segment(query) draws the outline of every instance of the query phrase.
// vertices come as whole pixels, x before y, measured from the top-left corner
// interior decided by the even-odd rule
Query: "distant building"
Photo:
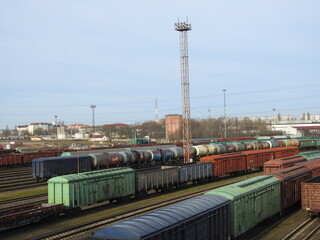
[[[95,135],[91,136],[89,141],[96,142],[105,141],[109,141],[110,139],[104,135]]]
[[[106,124],[101,126],[104,127],[118,127],[116,128],[123,127],[128,127],[129,125],[128,124],[120,123],[116,123],[114,124]]]
[[[182,137],[182,115],[176,114],[172,114],[170,115],[166,115],[165,118],[166,137],[167,140],[170,141],[180,140]]]
[[[70,124],[66,126],[68,130],[69,129],[75,129],[80,131],[78,132],[85,132],[86,127],[87,128],[90,128],[90,125],[77,123],[75,124]]]
[[[304,123],[300,121],[300,123],[298,122],[292,123],[281,121],[283,122],[275,123],[272,126],[272,130],[278,131],[282,131],[285,135],[296,136],[304,136],[304,132],[308,131],[310,132],[314,132],[315,135],[318,135],[320,130],[320,122],[317,123],[307,122]]]
[[[36,129],[40,129],[44,132],[49,132],[49,130],[54,129],[54,126],[50,123],[32,123],[28,125],[28,132],[32,135],[33,135]]]
[[[19,125],[21,126],[17,126],[16,129],[17,130],[19,135],[23,135],[23,132],[28,131],[26,132],[30,132],[28,130],[28,128],[29,130],[28,125]]]

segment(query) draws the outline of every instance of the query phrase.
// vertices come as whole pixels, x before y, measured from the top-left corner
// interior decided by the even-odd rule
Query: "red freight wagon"
[[[299,149],[298,147],[294,147],[290,146],[288,147],[282,147],[274,148],[275,154],[274,159],[283,158],[293,156],[299,153]]]
[[[212,162],[213,166],[213,175],[214,177],[218,177],[223,175],[246,171],[246,157],[247,156],[242,153],[230,153],[232,154],[227,154],[213,155],[207,156],[200,158],[200,162]]]
[[[52,151],[53,152],[40,152],[28,153],[24,153],[23,156],[23,164],[26,165],[31,165],[32,160],[38,158],[57,157],[57,153]]]
[[[320,176],[318,176],[301,183],[301,201],[302,209],[307,210],[309,213],[311,217],[316,216],[320,216]]]
[[[304,181],[312,178],[312,171],[302,165],[298,166],[296,166],[279,171],[272,173],[273,176],[276,177],[281,180],[281,203],[282,209],[286,209],[290,207],[299,202],[300,202],[301,198],[301,183]]]
[[[291,156],[293,157],[289,157],[271,160],[264,163],[264,173],[265,175],[291,167],[304,162],[307,162],[306,158],[299,156]]]
[[[315,177],[320,175],[320,160],[314,160],[316,161],[307,162],[303,164],[306,168],[308,168],[312,170],[312,177]]]
[[[274,150],[272,149],[263,149],[259,150],[256,150],[244,152],[241,152],[246,155],[246,167],[247,171],[249,171],[255,169],[262,169],[265,162],[270,160],[273,159],[274,159]]]
[[[3,167],[21,166],[23,162],[23,154],[7,154],[5,155],[0,155],[0,166]]]
[[[2,231],[10,228],[28,224],[46,219],[50,217],[53,218],[57,216],[61,213],[64,212],[64,208],[63,204],[52,204],[36,203],[38,204],[33,204],[25,206],[20,206],[12,209],[6,210],[0,210],[0,231]]]

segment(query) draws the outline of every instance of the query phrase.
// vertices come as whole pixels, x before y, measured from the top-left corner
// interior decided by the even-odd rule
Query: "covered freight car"
[[[240,172],[244,172],[247,170],[246,165],[246,155],[242,153],[231,153],[227,154],[213,155],[200,158],[200,162],[210,162],[212,163],[213,175],[215,177],[219,177],[228,174],[234,174]]]
[[[259,176],[253,178],[229,185],[208,192],[204,195],[216,194],[225,197],[231,200],[230,206],[231,218],[231,235],[232,239],[237,237],[244,233],[262,221],[281,212],[280,191],[280,180],[271,176]]]
[[[91,156],[87,155],[83,155],[79,156],[73,156],[59,157],[39,158],[32,160],[32,176],[38,180],[44,180],[48,179],[52,177],[68,174],[90,171],[92,170],[92,160]]]
[[[311,169],[312,173],[312,177],[316,177],[316,176],[320,175],[320,159],[318,160],[316,160],[304,163],[303,164],[306,168]]]
[[[135,191],[134,180],[134,170],[130,168],[115,168],[111,169],[101,170],[90,172],[86,172],[77,174],[73,174],[51,178],[48,182],[48,203],[53,204],[64,204],[65,209],[71,209],[71,211],[78,211],[81,206],[92,204],[108,200],[111,202],[115,200],[119,201],[126,200],[132,196],[134,196]]]
[[[272,150],[275,152],[274,159],[282,158],[287,157],[289,157],[295,155],[299,153],[299,148],[297,147],[290,146],[286,147],[279,147]]]
[[[307,160],[306,158],[299,156],[293,156],[289,157],[271,160],[264,163],[264,174],[270,174],[274,172],[282,170],[296,165],[302,163],[306,162]]]
[[[245,156],[246,154],[246,171],[250,171],[256,169],[262,169],[265,162],[270,160],[274,159],[274,149],[262,149],[260,150],[255,150],[242,152]]]
[[[301,201],[301,182],[302,182],[311,178],[312,178],[312,173],[311,169],[309,169],[302,165],[298,166],[296,166],[272,173],[272,177],[273,176],[281,180],[281,198],[282,202],[281,205],[284,210],[292,206]]]
[[[318,176],[301,183],[301,201],[302,209],[308,211],[311,217],[318,216],[319,218],[320,214],[320,176]]]
[[[222,196],[211,194],[213,195],[202,195],[159,209],[137,217],[114,224],[97,231],[92,234],[92,239],[97,240],[115,239],[120,240],[156,239],[175,240],[184,240],[188,239],[197,240],[205,239],[226,240],[230,239],[230,233],[229,204],[230,200]]]

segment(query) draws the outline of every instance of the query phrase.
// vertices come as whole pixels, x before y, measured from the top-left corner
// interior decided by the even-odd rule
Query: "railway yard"
[[[280,159],[277,163],[277,169],[267,173],[272,175],[265,176],[262,170],[264,162],[275,159],[274,154],[280,154],[279,151],[273,151],[273,158],[269,150],[255,150],[246,152],[217,154],[200,156],[197,166],[201,171],[201,178],[186,181],[183,185],[181,181],[182,168],[166,166],[165,168],[152,168],[151,175],[158,171],[169,175],[173,178],[167,183],[166,187],[153,185],[143,189],[139,186],[133,186],[133,193],[126,193],[120,197],[108,198],[104,197],[105,201],[100,201],[100,198],[90,200],[89,204],[81,204],[75,193],[71,199],[69,205],[65,201],[58,203],[58,193],[52,191],[52,184],[57,188],[61,182],[68,181],[68,187],[77,186],[75,182],[68,177],[60,176],[49,178],[48,182],[42,181],[36,181],[33,166],[24,166],[5,168],[0,168],[0,224],[3,223],[1,216],[16,218],[17,208],[33,216],[40,216],[39,220],[35,218],[33,223],[29,224],[29,220],[22,224],[27,215],[16,221],[17,227],[13,224],[10,228],[0,225],[1,239],[99,239],[96,234],[100,234],[99,230],[123,222],[130,221],[138,216],[144,217],[162,208],[171,208],[175,203],[184,204],[197,196],[201,198],[210,195],[209,192],[233,186],[238,187],[260,184],[264,181],[272,179],[273,183],[260,193],[258,189],[249,191],[255,191],[254,196],[265,193],[271,189],[273,193],[280,195],[280,187],[282,196],[290,197],[291,201],[282,201],[277,210],[255,223],[253,227],[244,226],[241,234],[231,232],[232,238],[257,240],[262,239],[319,239],[320,233],[320,218],[310,218],[309,213],[301,209],[300,200],[300,195],[293,197],[290,192],[292,188],[297,188],[301,182],[319,175],[320,170],[320,153],[314,149],[304,154],[302,148],[299,155],[293,158],[298,152],[291,147],[287,146],[276,159]],[[79,192],[87,191],[82,187],[82,182],[100,178],[102,182],[106,175],[110,182],[109,170],[101,170],[88,174],[71,174],[79,178]],[[231,162],[231,169],[240,169],[244,163],[244,171],[220,172],[215,170],[221,161]],[[142,181],[140,175],[148,176],[148,171],[127,171],[136,182]],[[212,162],[213,167],[209,169],[211,178],[210,182],[203,168],[207,169],[207,165]],[[111,171],[121,171],[121,174],[125,174],[123,169],[131,169],[126,166]],[[202,149],[200,145],[197,149],[197,154],[201,154]],[[290,164],[299,157],[298,165]],[[268,208],[269,203],[263,200],[265,206],[261,208]],[[111,187],[103,190],[107,192],[113,191]],[[248,164],[256,159],[257,165]],[[293,185],[288,189],[283,186]],[[177,180],[173,180],[177,173]],[[169,174],[168,168],[172,170]],[[42,210],[41,214],[36,212]],[[252,209],[247,209],[249,213]],[[301,158],[305,158],[304,162]]]

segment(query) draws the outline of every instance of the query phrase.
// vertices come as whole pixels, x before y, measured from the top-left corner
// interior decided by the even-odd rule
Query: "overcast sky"
[[[174,22],[188,20],[192,25],[192,31],[188,31],[189,52],[191,118],[199,118],[218,117],[223,116],[223,89],[226,89],[227,115],[231,117],[252,117],[273,116],[277,113],[299,117],[304,113],[319,114],[320,110],[320,13],[320,0],[253,0],[163,1],[53,0],[0,0],[0,67],[1,95],[0,129],[37,122],[53,122],[56,115],[67,124],[76,123],[92,124],[92,104],[96,105],[95,114],[95,125],[115,123],[132,123],[155,120],[155,99],[158,99],[159,120],[168,114],[181,114],[181,88],[179,32],[174,31]]]

